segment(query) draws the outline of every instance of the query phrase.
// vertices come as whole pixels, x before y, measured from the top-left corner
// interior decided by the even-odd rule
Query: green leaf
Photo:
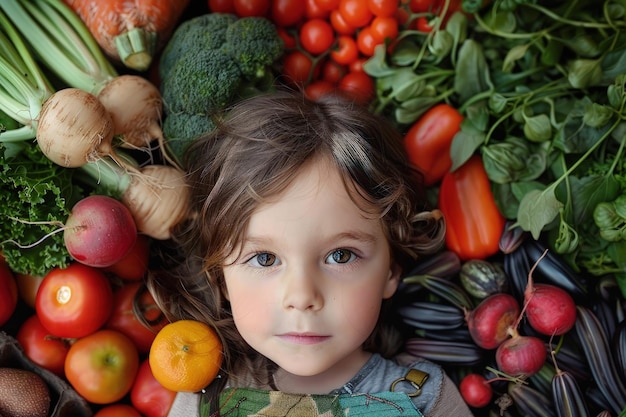
[[[492,88],[492,84],[490,79],[489,70],[481,45],[476,41],[472,39],[466,39],[463,43],[459,51],[454,81],[454,90],[458,93],[460,102],[463,103],[470,98],[477,94],[488,90]]]
[[[466,118],[461,124],[461,130],[455,134],[451,144],[451,150],[450,148],[452,163],[451,170],[453,171],[465,163],[476,151],[484,141],[485,137],[485,133],[476,129]]]
[[[523,58],[529,48],[530,44],[524,44],[520,45],[517,45],[510,49],[506,55],[501,69],[505,72],[511,72],[515,64],[519,59]]]
[[[564,205],[556,199],[553,188],[548,188],[542,191],[534,190],[527,193],[521,201],[518,210],[517,223],[524,231],[529,231],[534,239],[538,239],[545,226],[549,225],[559,214],[559,211]]]

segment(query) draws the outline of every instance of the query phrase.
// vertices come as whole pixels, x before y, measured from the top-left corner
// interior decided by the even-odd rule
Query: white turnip
[[[39,117],[36,138],[43,153],[53,162],[64,167],[79,167],[89,162],[95,161],[106,155],[114,155],[112,144],[114,133],[113,120],[99,100],[92,94],[78,88],[66,88],[57,91],[44,102]]]
[[[520,306],[516,299],[511,295],[507,293],[497,293],[491,295],[486,298],[474,309],[466,314],[466,320],[470,334],[474,342],[479,346],[485,349],[495,349],[510,336],[509,329],[515,326],[519,318],[520,312]]]
[[[121,202],[111,197],[100,195],[92,195],[82,199],[74,205],[67,219],[64,230],[64,240],[67,250],[74,259],[83,264],[94,267],[107,267],[116,263],[128,253],[135,243],[137,236],[137,229],[133,218],[127,207]]]
[[[150,151],[150,143],[156,140],[165,159],[175,165],[166,152],[163,133],[161,129],[161,121],[163,102],[159,90],[148,80],[141,76],[125,74],[116,77],[106,84],[97,96],[113,120],[115,135],[121,138],[121,147],[131,149],[143,149]]]

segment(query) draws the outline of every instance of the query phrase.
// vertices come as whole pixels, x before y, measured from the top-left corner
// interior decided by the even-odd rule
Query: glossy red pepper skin
[[[425,186],[435,185],[451,167],[452,163],[450,155],[450,149],[453,138],[460,128],[463,117],[455,108],[445,103],[441,103],[434,106],[424,113],[409,129],[404,137],[404,144],[409,161],[423,174]]]
[[[446,221],[446,246],[463,260],[474,259],[485,259],[497,253],[499,249],[499,241],[505,225],[505,219],[498,209],[495,202],[487,175],[480,156],[474,155],[458,169],[444,175],[440,185],[438,205],[442,212]]]

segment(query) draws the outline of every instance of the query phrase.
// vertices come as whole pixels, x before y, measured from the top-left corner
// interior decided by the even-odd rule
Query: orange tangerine
[[[156,380],[166,388],[174,391],[197,392],[209,385],[219,372],[222,360],[222,345],[218,337],[211,327],[204,323],[193,320],[179,320],[166,325],[156,334],[149,353],[149,363]]]

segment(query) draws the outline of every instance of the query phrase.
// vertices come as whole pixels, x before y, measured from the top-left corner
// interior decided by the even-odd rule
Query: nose
[[[320,310],[324,304],[323,296],[321,289],[320,275],[311,268],[294,267],[292,268],[287,268],[286,272],[283,278],[283,307],[288,310],[315,311]]]

